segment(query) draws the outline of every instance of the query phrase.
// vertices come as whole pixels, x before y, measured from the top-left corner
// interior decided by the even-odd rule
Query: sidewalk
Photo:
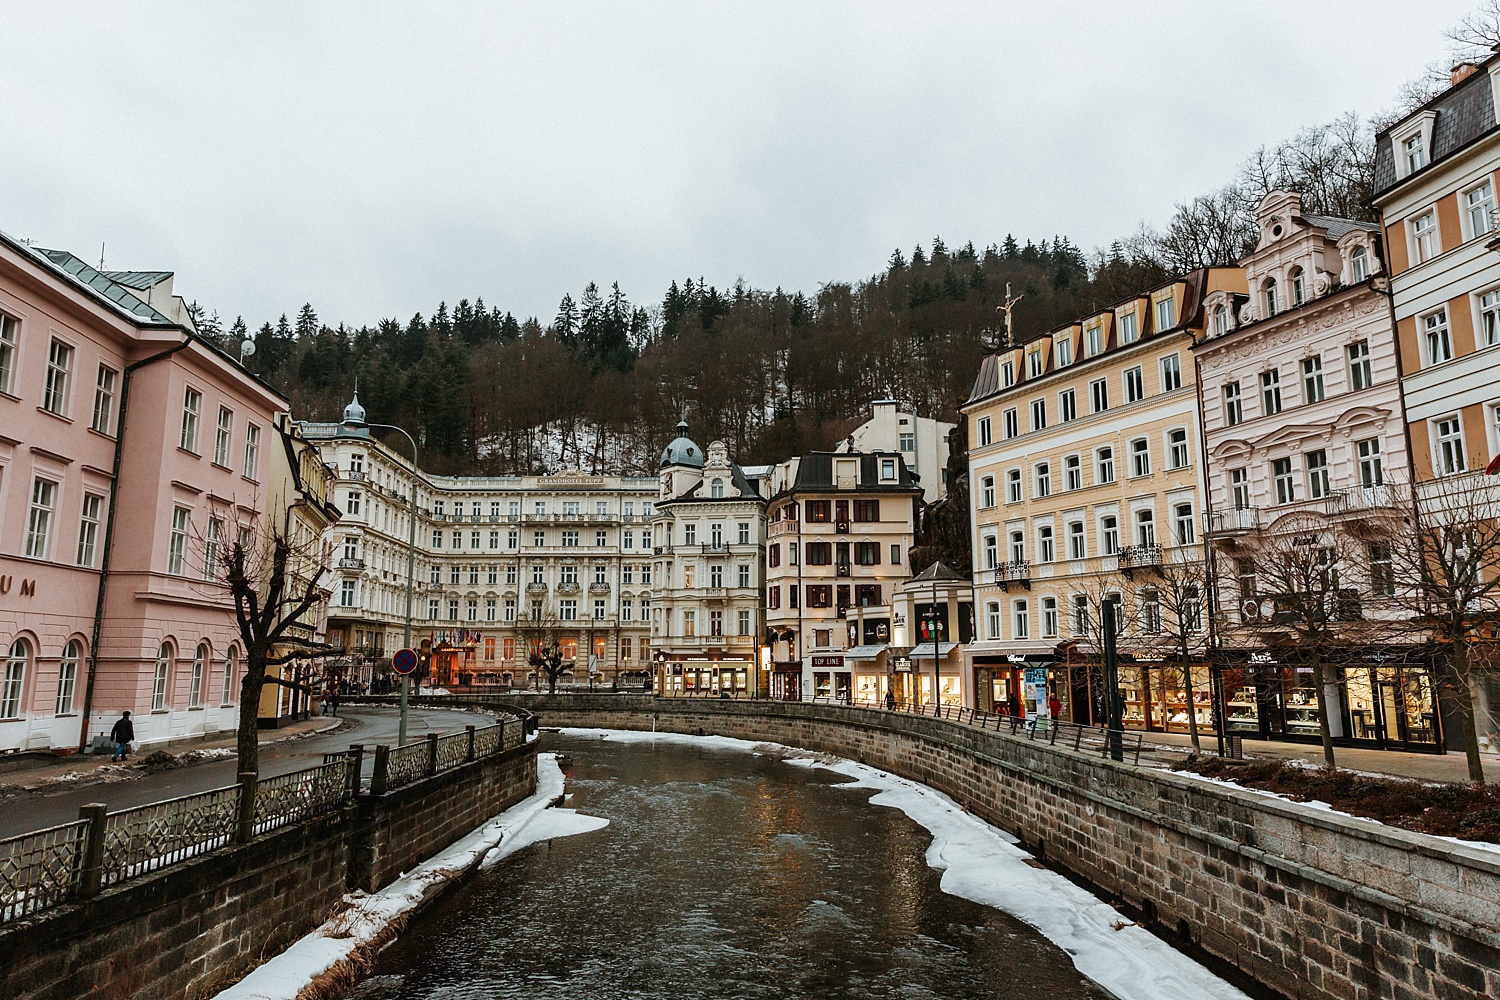
[[[126,765],[111,762],[111,754],[106,752],[60,756],[0,773],[0,793],[13,794],[62,783],[87,785],[101,767],[121,768],[137,764],[150,755],[163,750],[176,756],[189,755],[188,763],[193,763],[232,756],[237,740],[236,732],[230,731],[214,739],[182,741],[172,745],[150,747],[130,756]],[[265,731],[258,742],[261,747],[283,743],[328,732],[342,724],[342,718],[314,716],[278,729]]]
[[[1335,761],[1340,768],[1435,782],[1468,782],[1467,757],[1455,751],[1442,754],[1405,752],[1335,746]],[[1302,760],[1321,765],[1323,761],[1322,745],[1245,739],[1242,747],[1246,758],[1285,760]],[[1150,732],[1143,735],[1146,742],[1190,748],[1191,740],[1187,734]],[[1487,780],[1500,780],[1500,755],[1482,754]],[[1217,754],[1217,739],[1210,733],[1201,733],[1199,742],[1205,754]]]

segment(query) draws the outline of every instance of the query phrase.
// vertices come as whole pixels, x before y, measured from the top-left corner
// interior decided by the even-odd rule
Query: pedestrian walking
[[[888,711],[895,711],[896,707],[896,699],[893,690],[887,690],[885,697],[885,706]]]
[[[1055,692],[1049,694],[1047,706],[1050,721],[1054,726],[1061,711],[1061,704]]]
[[[1021,705],[1019,699],[1016,694],[1011,693],[1007,700],[1007,713],[1010,717],[1017,718],[1021,716]]]
[[[328,714],[337,717],[340,697],[337,686],[330,686],[326,703]]]
[[[127,759],[131,744],[135,737],[130,711],[126,710],[120,719],[116,721],[111,731],[110,740],[117,746],[111,760],[116,761]]]

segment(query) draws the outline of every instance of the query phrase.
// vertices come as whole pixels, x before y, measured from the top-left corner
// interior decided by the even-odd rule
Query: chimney
[[[1479,70],[1478,64],[1470,61],[1465,61],[1457,64],[1450,69],[1450,84],[1455,86]]]

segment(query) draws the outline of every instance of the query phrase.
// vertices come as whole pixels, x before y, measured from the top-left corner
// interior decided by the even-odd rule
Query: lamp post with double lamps
[[[396,425],[368,423],[364,420],[364,409],[359,406],[356,393],[353,401],[345,411],[344,424],[352,428],[381,429],[397,431],[407,438],[413,451],[411,484],[408,494],[409,527],[407,549],[408,558],[405,603],[405,618],[403,648],[411,649],[416,525],[416,493],[418,481],[418,447],[412,435],[404,429]],[[403,675],[401,682],[398,737],[398,745],[405,745],[408,725],[408,707],[410,675]]]

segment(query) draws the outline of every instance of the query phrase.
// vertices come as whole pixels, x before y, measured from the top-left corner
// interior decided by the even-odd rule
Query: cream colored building
[[[765,505],[760,482],[730,458],[724,441],[712,441],[705,452],[687,436],[688,424],[678,424],[678,435],[663,452],[653,528],[653,571],[652,640],[659,693],[670,695],[723,695],[754,698],[765,694],[767,678],[758,666],[763,628],[762,594]]]
[[[947,467],[950,451],[948,436],[956,424],[918,415],[913,409],[892,398],[872,402],[870,418],[854,430],[835,450],[842,453],[898,452],[923,489],[924,501],[931,504],[947,494]]]
[[[1160,599],[1156,574],[1164,564],[1201,560],[1203,500],[1199,446],[1199,414],[1192,345],[1202,326],[1204,297],[1221,290],[1244,292],[1243,273],[1232,267],[1198,271],[984,360],[969,401],[961,408],[968,432],[973,535],[975,606],[978,636],[965,653],[974,679],[976,707],[987,710],[1019,700],[1023,668],[1047,668],[1065,720],[1098,722],[1104,705],[1095,637],[1102,599],[1124,601],[1125,617],[1154,622],[1152,602]],[[1121,668],[1127,726],[1183,729],[1188,706],[1176,696],[1181,684],[1164,682],[1160,668],[1144,663]],[[1206,676],[1199,720],[1207,724]],[[1167,697],[1150,698],[1153,683]]]
[[[372,436],[356,399],[338,424],[302,424],[303,434],[320,448],[324,462],[336,470],[335,502],[344,516],[331,535],[336,572],[329,618],[330,640],[343,642],[352,670],[377,686],[403,636],[407,580],[408,496],[415,489],[417,513],[415,574],[412,607],[414,644],[426,639],[434,653],[429,681],[446,686],[535,684],[522,627],[528,620],[544,623],[557,639],[570,666],[564,684],[632,687],[649,684],[652,571],[651,521],[657,492],[656,478],[585,475],[571,470],[552,476],[464,477],[429,475]]]
[[[898,452],[858,453],[813,452],[777,465],[770,476],[765,559],[767,629],[771,644],[770,697],[791,700],[827,697],[848,700],[854,696],[846,616],[851,607],[882,607],[911,572],[907,561],[923,493]]]

